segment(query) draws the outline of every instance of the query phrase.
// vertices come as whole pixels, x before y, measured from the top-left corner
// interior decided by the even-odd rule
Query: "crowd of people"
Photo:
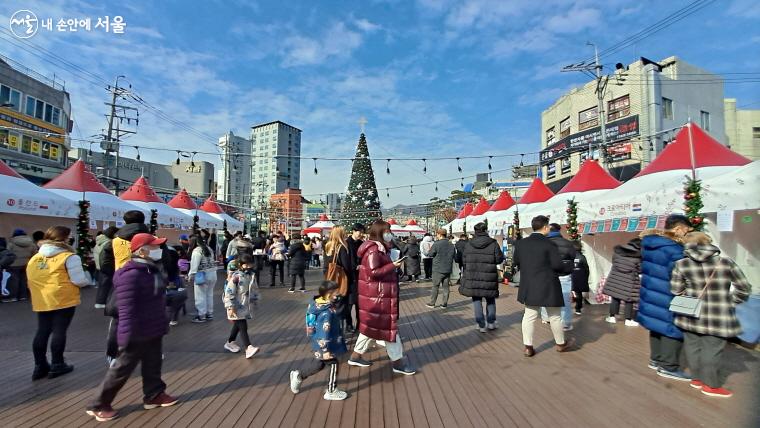
[[[30,299],[39,322],[32,343],[34,359],[33,381],[61,376],[75,370],[64,358],[67,330],[81,301],[79,289],[97,283],[95,306],[110,318],[106,344],[107,372],[87,412],[101,422],[118,417],[111,404],[139,362],[141,366],[145,409],[175,405],[177,399],[167,394],[161,376],[162,340],[187,307],[188,289],[192,284],[195,323],[213,322],[215,290],[220,269],[225,273],[222,301],[232,329],[222,348],[250,359],[260,351],[251,341],[248,324],[259,298],[263,272],[269,268],[269,287],[283,286],[286,267],[290,278],[289,292],[306,292],[305,270],[318,268],[324,278],[306,309],[306,330],[315,358],[290,374],[290,389],[297,394],[304,380],[329,367],[324,400],[343,400],[349,395],[338,388],[339,357],[349,351],[346,338],[353,334],[353,346],[346,364],[364,368],[374,364],[364,356],[374,343],[384,347],[394,373],[411,376],[417,372],[407,361],[399,329],[400,286],[405,282],[431,281],[429,309],[448,308],[452,275],[458,274],[459,294],[472,300],[475,328],[484,334],[497,329],[496,305],[506,258],[501,245],[489,235],[485,222],[474,225],[474,234],[454,239],[443,228],[422,238],[394,236],[388,223],[378,219],[367,228],[358,222],[348,231],[336,225],[326,239],[260,232],[254,236],[225,232],[218,242],[216,233],[204,230],[181,236],[176,246],[150,233],[142,211],[126,212],[122,228],[111,227],[99,233],[92,251],[92,266],[75,254],[70,229],[60,225],[30,236],[18,229],[8,242],[0,237],[0,266],[4,271],[3,304]],[[704,233],[692,231],[686,216],[670,215],[663,230],[649,230],[629,242],[617,246],[602,292],[611,298],[606,322],[615,324],[622,305],[626,327],[646,327],[650,337],[650,367],[664,378],[687,381],[708,396],[729,397],[719,365],[726,341],[741,332],[734,306],[748,299],[750,286],[742,272]],[[589,290],[589,267],[580,244],[562,237],[562,227],[539,215],[531,221],[532,234],[510,244],[511,264],[520,275],[516,300],[524,306],[522,328],[524,357],[535,356],[533,337],[538,317],[550,326],[558,353],[576,350],[576,340],[567,333],[573,329],[573,316],[582,315],[584,296]],[[696,314],[675,306],[675,296],[699,301],[701,311]],[[690,374],[681,365],[683,351]]]

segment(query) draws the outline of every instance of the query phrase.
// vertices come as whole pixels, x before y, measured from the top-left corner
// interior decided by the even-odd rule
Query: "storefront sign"
[[[570,172],[571,170],[571,161],[569,155],[568,157],[562,158],[560,162],[561,164],[561,172],[562,174],[566,174]]]
[[[623,142],[614,144],[606,148],[608,162],[616,162],[631,159],[632,147],[632,143],[629,141],[625,141]]]
[[[557,157],[588,149],[589,144],[599,144],[601,141],[601,136],[600,127],[595,127],[568,136],[542,150],[540,154],[540,159],[542,163]],[[639,135],[639,115],[633,115],[606,125],[606,142],[614,142],[630,138]]]

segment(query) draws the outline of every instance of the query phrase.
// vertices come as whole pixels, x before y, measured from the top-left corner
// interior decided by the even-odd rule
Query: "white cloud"
[[[728,8],[726,13],[731,16],[743,18],[760,18],[760,9],[756,0],[734,0]]]
[[[353,24],[362,31],[366,33],[371,33],[376,31],[382,29],[381,25],[374,23],[364,18],[354,20]]]
[[[331,27],[318,39],[306,37],[299,35],[289,37],[284,40],[284,57],[282,63],[283,67],[288,67],[320,64],[332,58],[345,58],[351,55],[352,52],[362,44],[362,35],[347,28],[344,23],[336,23]]]
[[[599,10],[591,8],[577,8],[573,7],[567,13],[553,16],[545,22],[546,27],[554,33],[564,34],[577,33],[591,27],[598,25],[602,14]]]

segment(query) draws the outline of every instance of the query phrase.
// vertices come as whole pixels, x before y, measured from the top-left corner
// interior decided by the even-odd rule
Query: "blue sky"
[[[558,72],[562,65],[589,58],[593,52],[585,43],[592,40],[604,49],[685,5],[688,1],[524,1],[460,0],[290,1],[262,2],[238,0],[180,1],[4,1],[0,13],[3,23],[17,9],[30,9],[40,17],[67,18],[123,15],[128,26],[123,36],[96,31],[71,33],[39,32],[31,41],[108,80],[123,73],[145,99],[174,118],[216,138],[231,129],[238,135],[248,136],[251,124],[280,119],[302,129],[302,156],[352,156],[358,136],[358,117],[367,117],[367,139],[372,157],[424,157],[536,152],[539,148],[540,112],[571,86],[586,82],[581,74]],[[703,10],[637,44],[602,60],[609,68],[616,62],[630,63],[642,55],[657,60],[673,54],[715,73],[760,72],[760,10],[754,0],[717,0]],[[100,133],[108,93],[55,63],[48,62],[0,38],[0,52],[44,74],[62,76],[71,95],[76,138]],[[143,110],[137,136],[131,137],[131,144],[214,151],[213,140],[200,138]],[[428,163],[428,174],[422,174],[422,162],[391,162],[391,175],[385,174],[385,161],[374,165],[379,187],[432,182],[459,176],[455,161]],[[344,191],[350,174],[350,162],[320,162],[318,176],[312,176],[313,162],[303,160],[301,177],[305,195]],[[392,191],[389,201],[381,191],[384,206],[423,202],[459,187],[458,183],[441,184],[437,194],[431,186]],[[726,84],[725,96],[738,98],[740,104],[760,109],[760,84]],[[461,162],[466,175],[486,171],[486,161]],[[143,151],[142,159],[171,162],[175,155]],[[508,168],[520,159],[494,161],[494,169]]]

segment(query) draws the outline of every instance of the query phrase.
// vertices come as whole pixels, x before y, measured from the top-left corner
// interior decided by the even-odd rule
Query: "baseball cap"
[[[140,248],[147,245],[154,245],[158,246],[164,244],[167,239],[165,238],[159,238],[148,233],[140,233],[135,235],[132,239],[130,243],[130,250],[133,252],[137,251]]]

